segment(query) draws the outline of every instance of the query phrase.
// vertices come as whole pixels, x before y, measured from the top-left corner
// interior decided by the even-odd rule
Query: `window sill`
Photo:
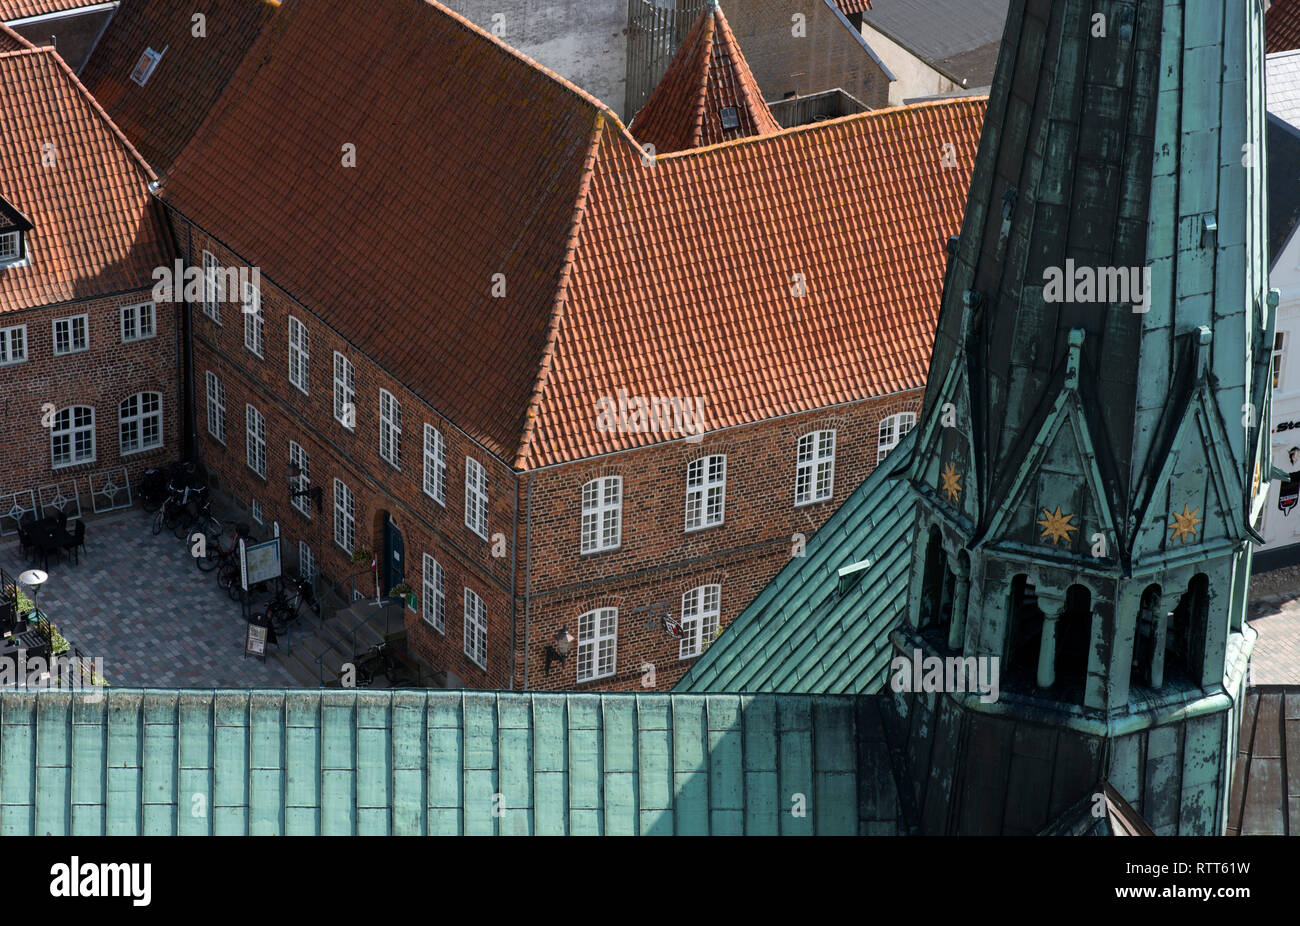
[[[89,352],[89,347],[84,347],[78,349],[59,352],[59,351],[52,352],[54,357],[63,357],[76,355],[77,354]]]
[[[92,458],[57,464],[52,464],[51,469],[56,470],[68,469],[97,462],[97,456]]]
[[[129,451],[119,450],[119,457],[123,458],[151,452],[159,450],[163,448],[163,442],[157,444]]]
[[[720,521],[716,523],[692,527],[687,527],[684,529],[684,533],[689,534],[697,533],[724,526],[725,521]]]
[[[290,385],[292,386],[305,396],[309,396],[308,390],[290,380]]]
[[[155,340],[157,336],[156,333],[149,335],[131,338],[123,337],[122,342],[124,344],[129,344],[138,343],[146,341]]]
[[[24,363],[26,363],[28,358],[24,357],[23,359],[0,362],[0,368],[12,366],[18,366]]]
[[[580,550],[580,556],[585,557],[592,557],[606,553],[616,553],[622,550],[621,543],[615,546],[585,551]]]
[[[796,508],[805,508],[827,503],[833,500],[833,494],[824,498],[811,500],[800,502],[796,502],[794,506]]]
[[[440,499],[425,490],[423,493],[433,501],[445,509],[446,505],[445,499]]]

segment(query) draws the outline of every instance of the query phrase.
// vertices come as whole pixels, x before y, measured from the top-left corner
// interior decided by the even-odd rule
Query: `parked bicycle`
[[[204,556],[194,558],[197,568],[204,572],[210,572],[227,562],[233,562],[237,565],[238,545],[241,538],[251,537],[249,526],[245,523],[235,524],[235,530],[228,547],[220,546],[220,538],[224,528],[221,522],[212,517],[209,527],[214,524],[216,529],[212,532],[205,531],[207,542]]]
[[[281,632],[294,620],[300,616],[300,609],[303,604],[310,606],[315,602],[310,583],[305,579],[293,576],[286,576],[280,580],[275,594],[260,615],[266,618],[270,626]],[[292,596],[287,592],[290,587],[294,590]]]

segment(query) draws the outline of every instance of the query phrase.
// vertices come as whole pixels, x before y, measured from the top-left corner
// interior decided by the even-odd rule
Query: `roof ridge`
[[[523,430],[513,464],[514,469],[521,472],[526,468],[536,427],[537,416],[548,384],[556,345],[567,305],[568,288],[593,179],[601,141],[606,128],[602,113],[597,115],[575,200],[571,230],[565,246],[555,298],[552,305],[545,342],[539,359],[538,372],[530,399],[525,411]]]
[[[728,54],[728,60],[737,77],[736,89],[755,121],[759,136],[780,132],[781,127],[770,111],[736,37],[718,1],[711,0],[714,10],[715,30]],[[760,126],[760,122],[769,123]]]
[[[741,145],[769,142],[776,138],[780,138],[817,131],[858,120],[865,121],[902,112],[929,108],[946,107],[964,103],[986,103],[989,97],[985,94],[961,96],[870,110],[783,129],[778,132],[765,135],[747,136],[696,148],[688,148],[656,155],[656,161],[679,160]]]
[[[94,96],[79,79],[76,74],[52,46],[33,46],[32,48],[0,54],[0,58],[15,57],[22,55],[48,55],[80,94],[143,172],[147,182],[151,183],[158,178],[151,167]]]
[[[7,37],[12,41],[19,45],[20,49],[12,49],[3,53],[8,54],[20,50],[28,50],[37,47],[29,39],[14,30],[0,20],[0,35]]]

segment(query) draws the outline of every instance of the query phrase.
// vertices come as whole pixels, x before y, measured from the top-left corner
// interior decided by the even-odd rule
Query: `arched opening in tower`
[[[932,524],[929,531],[929,537],[926,549],[919,625],[923,629],[947,628],[951,619],[955,582],[955,576],[949,567],[938,527]]]
[[[1200,687],[1201,679],[1205,632],[1208,618],[1209,580],[1205,574],[1199,573],[1192,578],[1187,590],[1170,616],[1166,637],[1165,662],[1165,682],[1178,681]]]
[[[1017,574],[1012,580],[1009,604],[1009,619],[1007,635],[1005,679],[1009,682],[1020,682],[1032,687],[1036,682],[1044,616],[1038,605],[1034,587],[1026,574]]]
[[[1091,648],[1093,615],[1090,589],[1076,583],[1067,589],[1065,608],[1058,621],[1056,640],[1055,667],[1056,684],[1060,690],[1062,699],[1082,704],[1086,687],[1089,656]]]
[[[1155,645],[1162,590],[1160,586],[1154,584],[1147,587],[1142,594],[1140,601],[1136,624],[1130,678],[1130,690],[1140,687],[1150,687],[1152,663],[1155,652]]]

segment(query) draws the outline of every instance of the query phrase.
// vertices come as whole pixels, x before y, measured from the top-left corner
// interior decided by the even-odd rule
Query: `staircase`
[[[286,635],[281,635],[279,646],[267,647],[268,658],[282,664],[298,684],[305,688],[339,687],[342,667],[390,635],[404,633],[404,607],[399,603],[386,601],[378,605],[372,600],[358,600],[344,606],[331,608],[328,599],[322,602],[323,620],[305,610]],[[437,680],[441,676],[430,667],[420,664],[425,687],[439,687]],[[413,661],[420,662],[413,654],[408,654]]]

